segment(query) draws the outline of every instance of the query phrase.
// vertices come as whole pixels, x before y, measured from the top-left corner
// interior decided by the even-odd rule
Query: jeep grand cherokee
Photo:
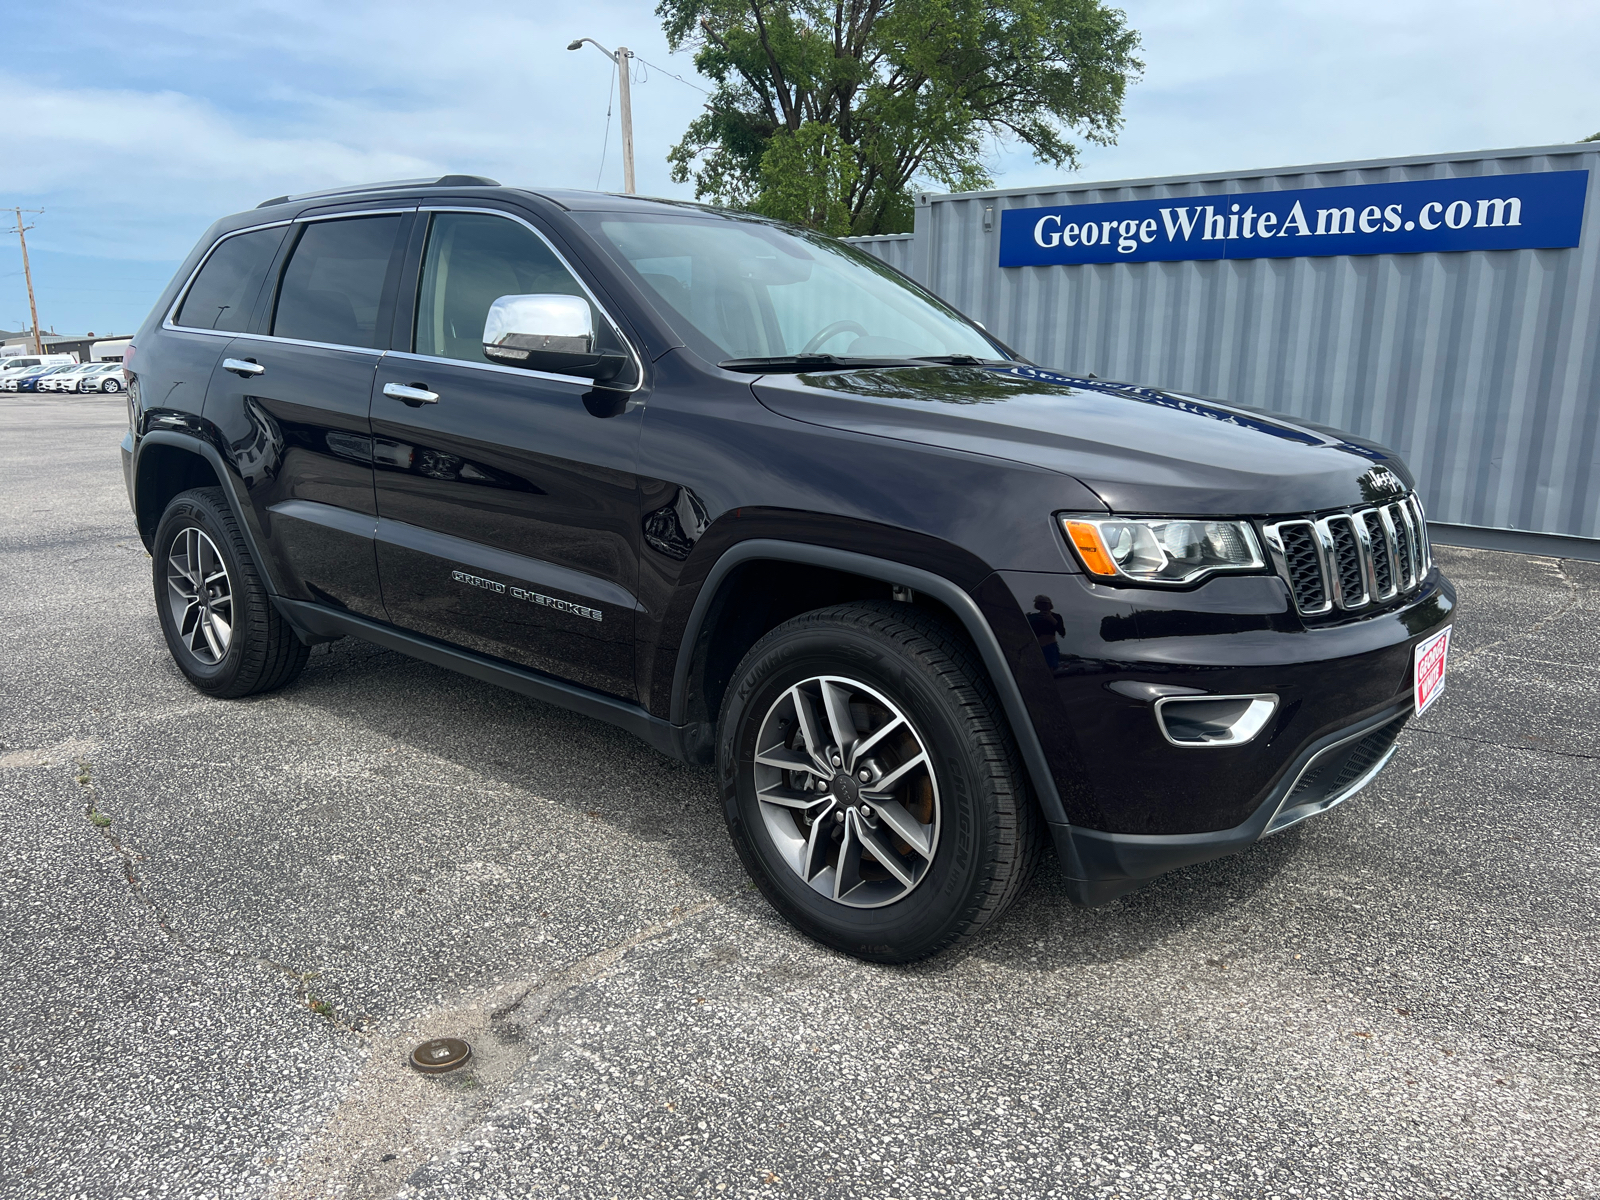
[[[906,961],[931,954],[996,918],[1024,887],[1047,838],[1076,901],[1101,904],[1172,868],[1233,852],[1352,796],[1383,766],[1407,717],[1439,692],[1455,594],[1432,563],[1424,514],[1406,465],[1389,450],[1328,429],[1166,390],[1043,371],[890,267],[837,241],[746,214],[628,196],[507,188],[473,176],[278,198],[215,224],[182,266],[130,347],[125,473],[170,653],[196,688],[240,698],[293,680],[314,642],[352,635],[620,725],[669,755],[715,764],[733,845],[769,902],[810,936],[869,960]]]

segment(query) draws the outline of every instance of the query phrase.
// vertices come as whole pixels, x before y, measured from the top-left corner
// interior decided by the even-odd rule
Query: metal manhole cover
[[[444,1037],[429,1040],[420,1044],[410,1053],[411,1066],[424,1073],[435,1074],[449,1072],[462,1066],[471,1058],[472,1048],[467,1042],[458,1038]]]

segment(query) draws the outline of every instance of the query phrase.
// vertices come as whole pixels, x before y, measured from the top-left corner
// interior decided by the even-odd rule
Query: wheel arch
[[[145,434],[139,442],[133,466],[133,501],[141,540],[152,553],[154,536],[162,515],[172,498],[189,488],[219,486],[239,524],[250,553],[270,595],[281,595],[272,560],[263,554],[251,508],[242,503],[235,479],[215,447],[201,438],[160,429]]]
[[[706,670],[709,634],[718,627],[731,596],[737,596],[741,574],[765,564],[806,567],[865,582],[886,599],[897,589],[909,589],[923,606],[941,610],[970,643],[999,699],[1045,819],[1053,824],[1067,820],[1055,780],[1020,691],[997,637],[973,597],[952,580],[922,568],[853,551],[771,538],[754,538],[731,545],[713,564],[696,596],[678,652],[671,689],[670,723],[679,727],[696,722],[715,723],[714,711],[693,712],[696,670]],[[765,629],[735,640],[752,644]]]
[[[174,497],[184,491],[199,487],[221,486],[220,474],[200,449],[202,444],[169,434],[151,433],[142,438],[134,470],[134,499],[136,519],[141,538],[148,549],[151,545],[162,515]]]

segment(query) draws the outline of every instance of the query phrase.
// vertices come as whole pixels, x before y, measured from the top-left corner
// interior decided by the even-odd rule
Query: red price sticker
[[[1444,686],[1451,627],[1446,628],[1417,644],[1414,653],[1414,692],[1415,714],[1420,715],[1443,691]]]

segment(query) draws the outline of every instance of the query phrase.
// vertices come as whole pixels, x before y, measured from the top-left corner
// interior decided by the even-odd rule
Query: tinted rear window
[[[209,256],[186,296],[175,318],[175,323],[191,327],[240,332],[246,328],[262,285],[286,231],[280,227],[236,235],[223,240]]]
[[[386,273],[402,217],[395,215],[308,223],[283,274],[272,331],[275,336],[340,345],[378,347],[377,321]]]

